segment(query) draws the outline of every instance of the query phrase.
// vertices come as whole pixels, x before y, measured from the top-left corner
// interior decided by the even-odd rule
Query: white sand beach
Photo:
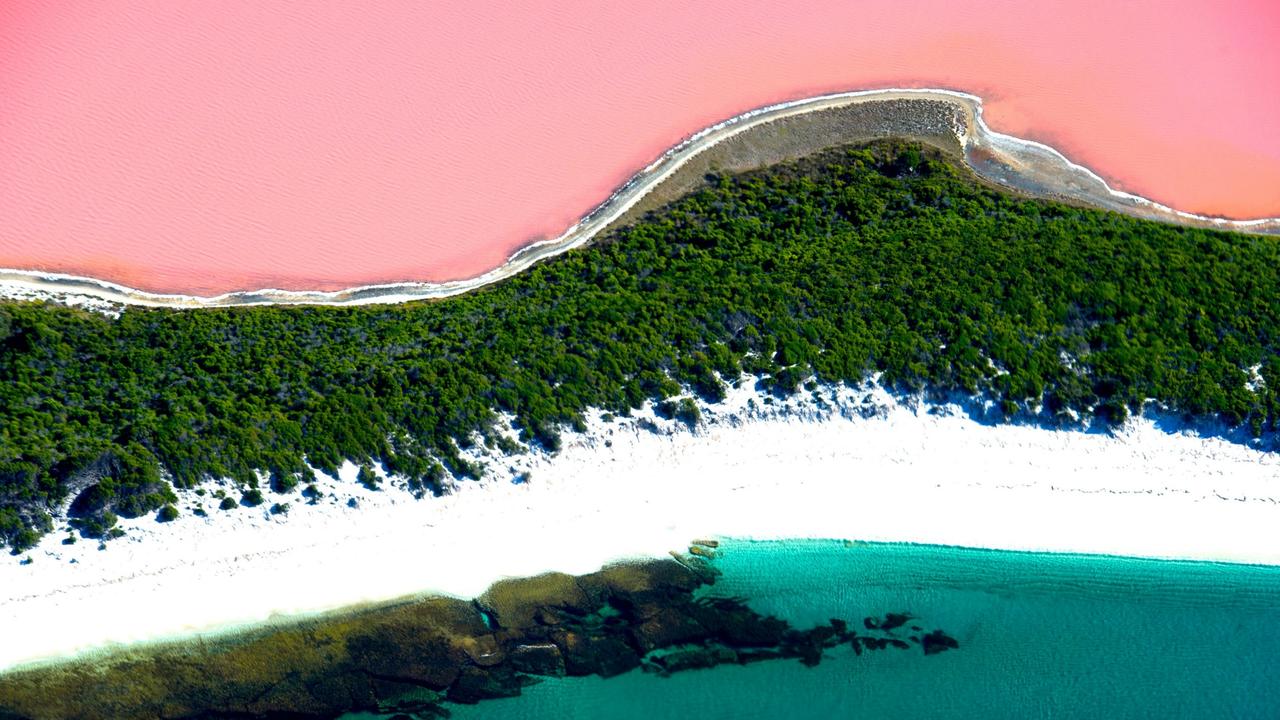
[[[271,496],[261,507],[219,511],[216,500],[184,491],[179,520],[161,525],[153,516],[121,522],[128,534],[99,550],[96,540],[62,545],[66,532],[53,533],[28,554],[0,559],[0,669],[109,644],[175,636],[425,592],[475,596],[495,579],[553,570],[583,574],[613,560],[664,556],[699,537],[834,538],[1280,564],[1280,456],[1221,439],[1162,430],[1151,419],[1136,419],[1117,435],[975,422],[953,406],[929,407],[896,400],[877,388],[820,388],[821,404],[806,392],[799,400],[769,404],[745,383],[722,403],[707,408],[696,432],[646,411],[610,422],[593,413],[587,433],[566,435],[562,452],[490,459],[484,481],[463,483],[448,497],[415,500],[392,479],[376,492],[357,485],[353,466],[320,484],[326,496],[312,506],[301,495]],[[275,501],[291,503],[288,515],[271,515],[266,508]],[[207,519],[191,514],[197,502],[208,511]]]

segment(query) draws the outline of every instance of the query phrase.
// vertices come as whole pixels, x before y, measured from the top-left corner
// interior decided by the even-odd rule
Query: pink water
[[[1280,4],[1272,0],[1137,0],[957,3],[951,0],[602,2],[436,0],[432,2],[185,2],[177,0],[0,1],[0,267],[39,268],[101,277],[152,290],[207,293],[264,286],[329,289],[378,281],[447,279],[479,275],[531,240],[557,235],[631,174],[689,133],[754,106],[829,91],[893,86],[948,87],[981,95],[993,129],[1049,143],[1122,188],[1188,211],[1237,217],[1280,216]]]

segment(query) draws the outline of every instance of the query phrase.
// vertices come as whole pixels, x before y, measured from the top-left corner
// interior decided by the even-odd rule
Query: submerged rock
[[[557,573],[497,583],[476,601],[432,597],[283,626],[274,626],[215,640],[138,648],[51,667],[9,673],[0,678],[0,720],[104,720],[122,717],[290,719],[331,718],[355,710],[417,717],[448,716],[441,702],[472,703],[516,695],[540,677],[614,676],[639,668],[664,675],[720,665],[792,658],[811,666],[821,662],[826,650],[848,643],[857,651],[907,644],[898,639],[855,636],[840,618],[802,632],[780,619],[756,613],[743,598],[696,597],[716,579],[711,569],[675,559],[614,566],[579,577]],[[955,640],[936,630],[922,641],[926,655],[957,647]],[[880,626],[898,627],[904,621],[890,614]]]
[[[922,641],[923,651],[925,655],[931,655],[958,648],[959,644],[957,640],[947,635],[940,630],[935,630],[923,636]]]
[[[552,643],[518,645],[508,653],[508,658],[513,668],[520,672],[543,676],[562,676],[566,674],[564,659],[558,646]]]
[[[663,608],[640,624],[634,627],[631,632],[639,649],[643,652],[649,652],[656,649],[690,642],[708,637],[708,631],[694,618],[676,608]]]
[[[910,615],[903,613],[888,613],[885,617],[883,621],[879,623],[879,629],[884,631],[893,630],[906,624],[909,620],[914,619]]]
[[[552,636],[564,655],[567,673],[572,676],[599,675],[606,678],[621,674],[640,666],[641,660],[639,653],[620,637],[576,632],[559,632]]]
[[[764,617],[750,610],[742,601],[718,598],[708,598],[695,603],[688,610],[692,617],[707,630],[712,637],[728,645],[738,647],[766,647],[780,645],[788,628],[787,623],[774,617]]]
[[[737,664],[742,662],[737,652],[730,648],[717,646],[696,646],[679,648],[655,655],[646,659],[645,669],[663,675],[690,670],[711,668],[723,664]]]
[[[487,669],[476,666],[464,668],[448,689],[446,697],[451,702],[470,704],[478,703],[482,700],[518,696],[524,684],[520,676],[512,668],[497,668]]]

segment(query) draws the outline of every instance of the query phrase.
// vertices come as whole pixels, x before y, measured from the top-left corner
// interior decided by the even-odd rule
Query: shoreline
[[[618,561],[664,558],[702,536],[754,540],[827,539],[1269,565],[1280,565],[1280,552],[1266,541],[1280,513],[1280,456],[1218,438],[1162,430],[1152,419],[1137,418],[1116,434],[1020,425],[990,425],[968,418],[961,407],[929,405],[895,398],[876,386],[821,388],[821,401],[808,396],[771,403],[744,382],[721,403],[703,407],[703,422],[693,431],[646,409],[612,423],[595,412],[585,433],[566,433],[560,454],[491,455],[482,481],[460,483],[450,496],[417,500],[384,474],[382,490],[370,491],[354,482],[354,465],[321,482],[324,498],[312,507],[297,493],[271,496],[262,507],[219,511],[213,498],[182,490],[179,520],[160,525],[152,515],[122,522],[128,533],[99,551],[95,540],[64,544],[52,533],[24,556],[0,560],[0,637],[0,672],[131,644],[221,634],[369,604],[435,595],[474,599],[497,580],[555,571],[581,575]],[[288,515],[272,515],[266,507],[275,501],[292,503]],[[194,502],[203,502],[208,519],[190,513]]]
[[[366,285],[330,292],[265,288],[206,297],[144,291],[97,278],[34,270],[0,269],[0,298],[23,300],[49,300],[109,311],[116,305],[183,308],[292,304],[337,306],[399,303],[447,297],[475,290],[523,271],[542,260],[583,245],[610,227],[695,157],[722,142],[777,121],[870,104],[903,101],[946,104],[952,111],[951,131],[968,166],[983,179],[1014,191],[1048,199],[1061,200],[1176,224],[1250,233],[1280,234],[1280,217],[1232,220],[1187,213],[1132,194],[1112,189],[1100,176],[1047,145],[992,131],[983,120],[981,97],[964,92],[942,89],[888,89],[835,93],[784,102],[750,110],[696,132],[642,169],[557,238],[534,243],[518,250],[502,265],[476,277],[446,282],[397,282]],[[886,137],[907,133],[867,128],[867,136]]]

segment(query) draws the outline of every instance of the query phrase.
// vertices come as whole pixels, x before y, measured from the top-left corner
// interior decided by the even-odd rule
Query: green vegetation
[[[103,531],[108,514],[135,515],[174,501],[168,483],[190,488],[212,477],[230,477],[243,488],[246,502],[262,501],[256,471],[267,472],[276,490],[312,481],[305,462],[331,473],[346,459],[362,465],[379,462],[423,492],[439,490],[447,475],[475,476],[458,449],[478,440],[500,448],[496,410],[514,415],[523,441],[556,450],[561,427],[583,427],[582,410],[593,405],[623,417],[647,399],[723,395],[723,379],[758,373],[774,393],[795,393],[807,380],[860,382],[875,372],[892,389],[966,393],[992,399],[1003,413],[1069,423],[1075,416],[1119,422],[1150,398],[1191,418],[1214,419],[1269,440],[1275,436],[1280,384],[1280,244],[1274,239],[1180,228],[992,192],[934,154],[907,146],[884,145],[829,153],[755,173],[723,179],[589,248],[566,254],[505,282],[445,301],[353,308],[271,307],[194,311],[129,309],[115,320],[78,310],[31,303],[0,304],[0,534],[11,547],[24,548],[49,527],[47,509],[67,499],[73,479],[89,471],[102,478],[76,498],[78,513]],[[671,415],[696,423],[696,406],[674,400]]]
[[[173,504],[165,504],[160,510],[157,515],[157,520],[160,522],[170,522],[177,519],[179,515],[178,509]]]
[[[695,427],[701,418],[701,413],[696,402],[691,397],[684,397],[679,399],[669,399],[659,402],[656,409],[658,415],[669,419],[673,418],[691,427]]]
[[[237,502],[233,499],[229,497],[224,497],[219,504],[219,510],[227,511],[236,509],[238,506]]]
[[[360,466],[357,477],[358,482],[367,489],[374,491],[379,490],[379,480],[377,476],[370,465],[365,464]]]

